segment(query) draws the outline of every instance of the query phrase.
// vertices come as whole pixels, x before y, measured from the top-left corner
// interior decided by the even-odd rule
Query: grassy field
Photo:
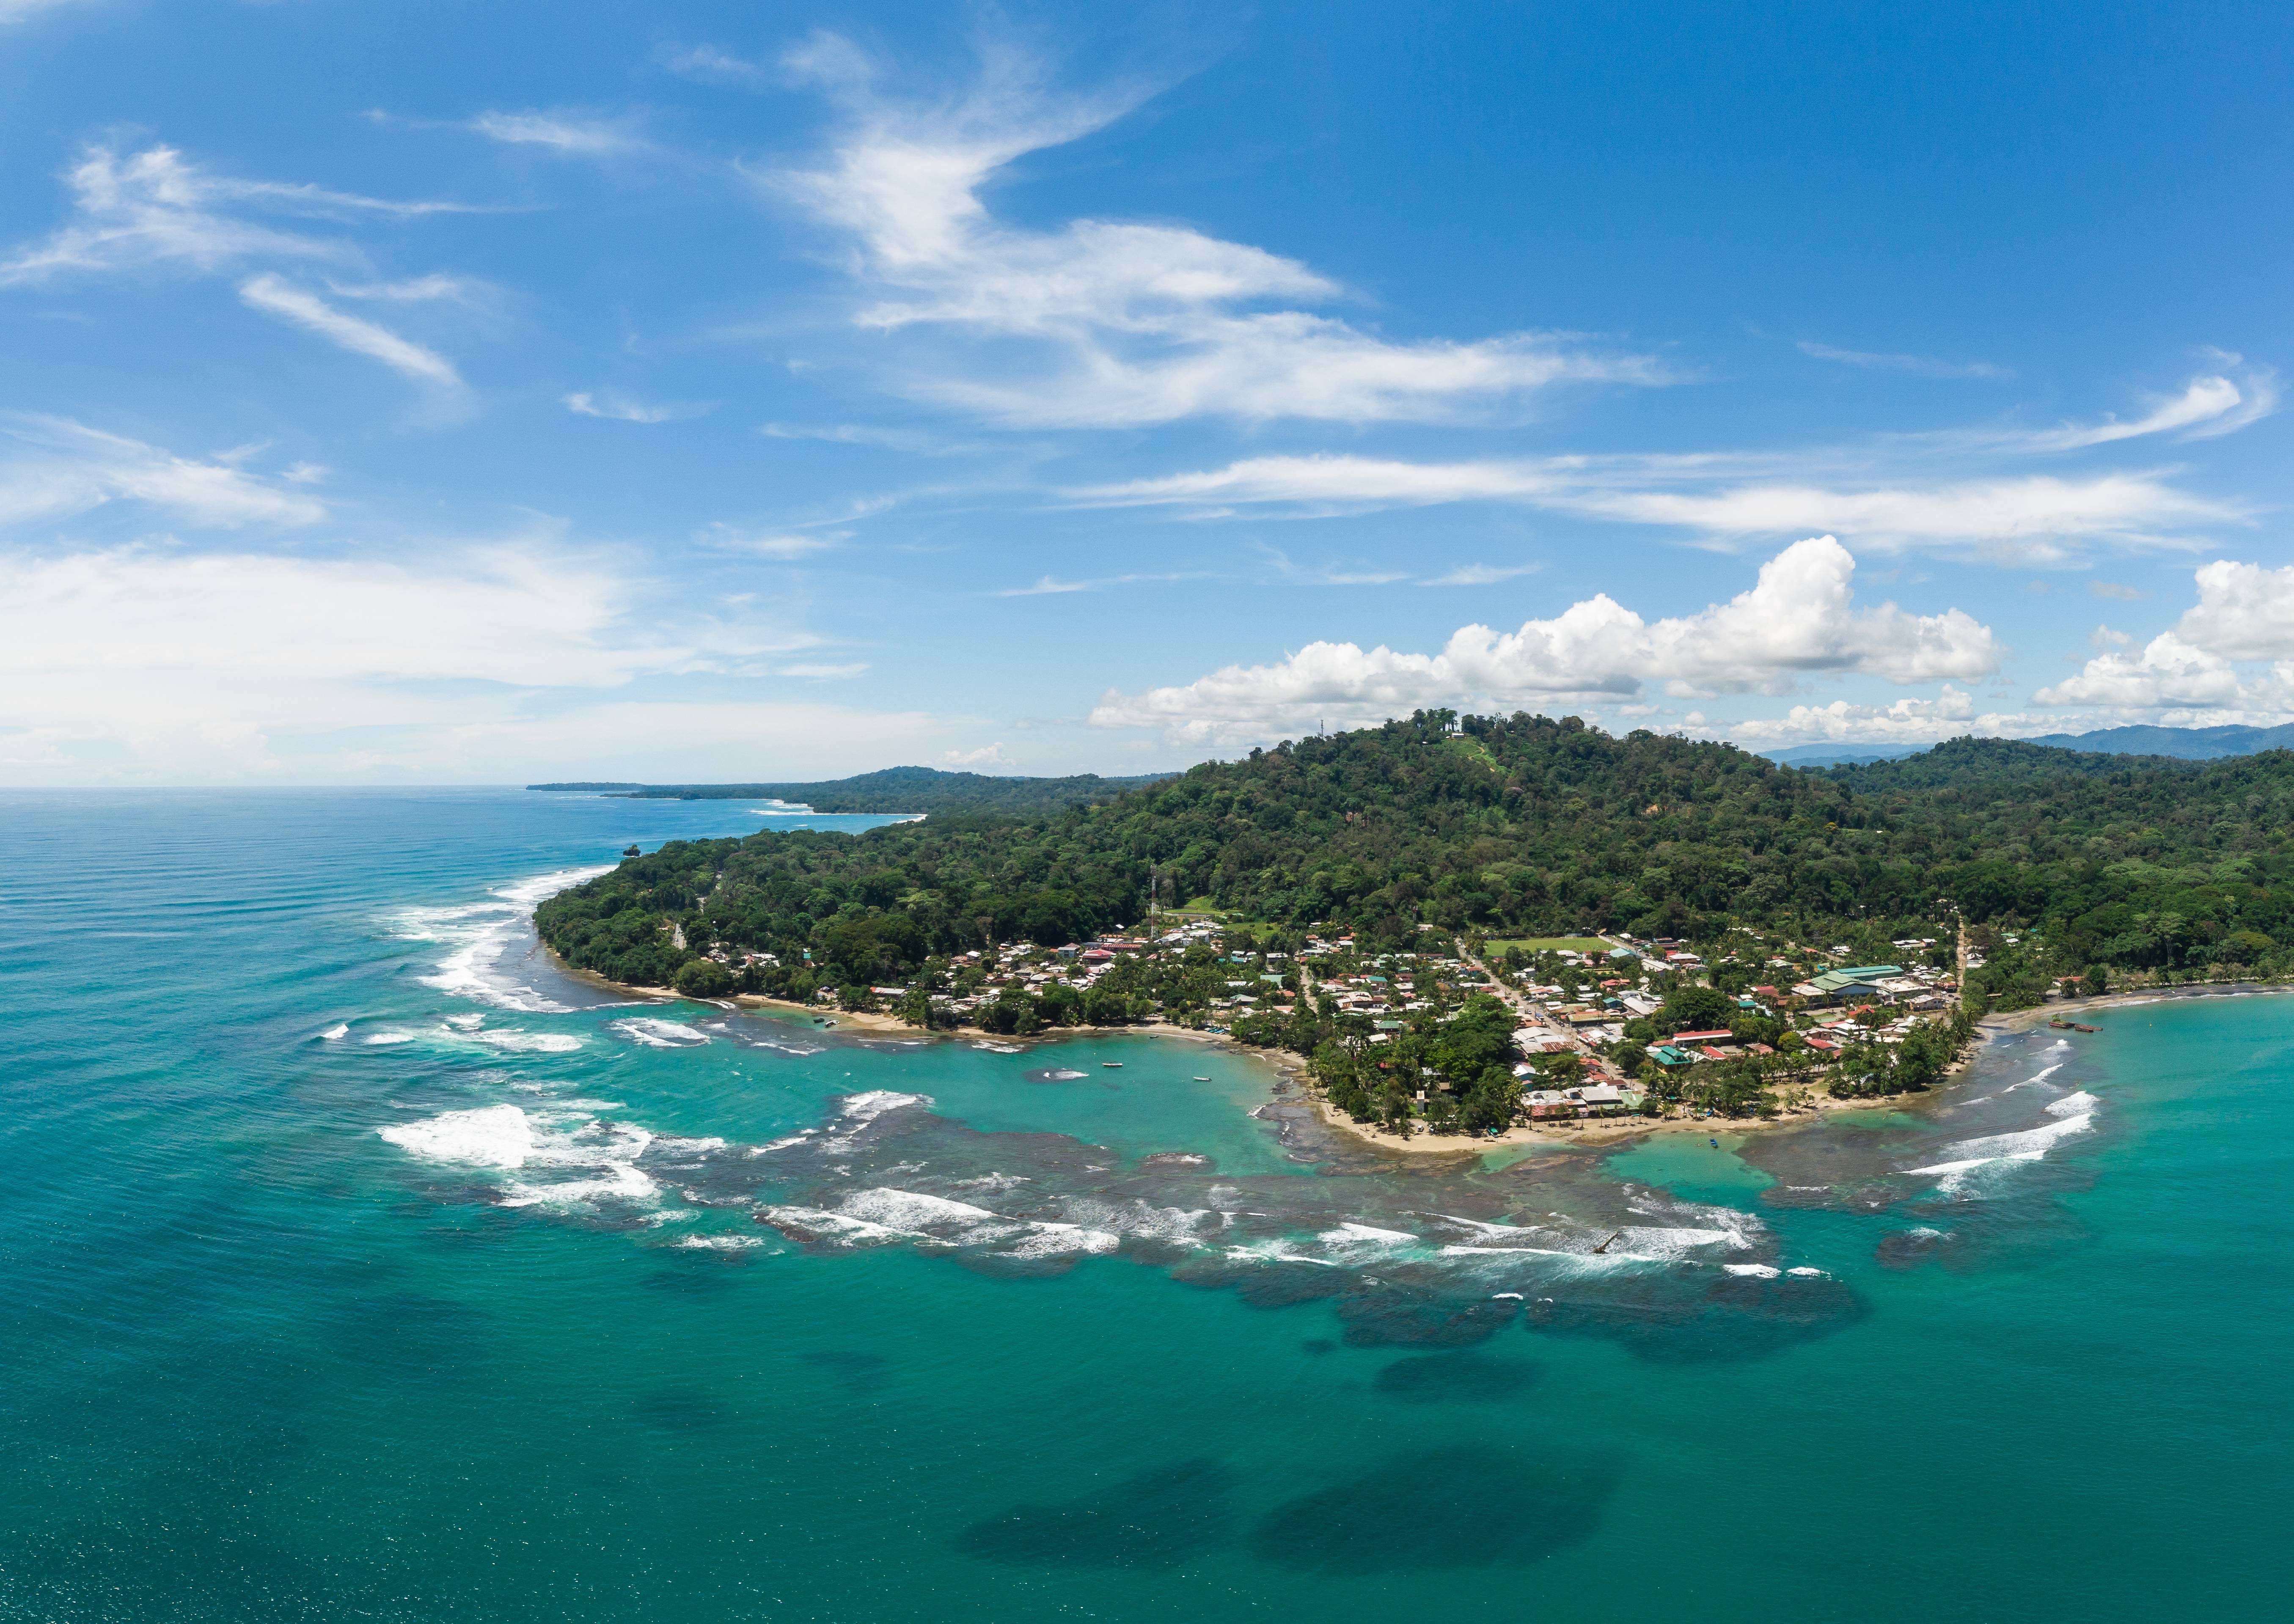
[[[1489,954],[1501,954],[1509,949],[1518,948],[1526,953],[1554,952],[1576,952],[1582,954],[1602,954],[1610,950],[1610,944],[1590,937],[1492,939],[1486,944]]]

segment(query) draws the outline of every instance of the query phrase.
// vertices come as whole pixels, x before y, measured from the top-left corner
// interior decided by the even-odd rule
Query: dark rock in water
[[[705,1394],[667,1390],[645,1396],[631,1406],[631,1415],[642,1424],[661,1431],[681,1432],[710,1430],[723,1425],[731,1418],[731,1409],[721,1401]]]
[[[1585,1540],[1598,1527],[1622,1473],[1616,1462],[1607,1458],[1522,1446],[1510,1449],[1469,1447],[1396,1455],[1362,1476],[1286,1502],[1265,1516],[1253,1531],[1249,1548],[1260,1559],[1282,1567],[1334,1577],[1530,1563]]]
[[[1347,1344],[1357,1346],[1390,1344],[1460,1346],[1484,1341],[1511,1322],[1521,1305],[1516,1301],[1480,1301],[1461,1305],[1441,1297],[1421,1297],[1384,1289],[1353,1297],[1339,1304],[1338,1312]]]
[[[1373,1384],[1380,1395],[1410,1403],[1489,1402],[1511,1397],[1536,1384],[1542,1374],[1536,1366],[1523,1361],[1494,1359],[1477,1353],[1460,1352],[1404,1358],[1389,1364],[1379,1372]]]
[[[1924,1227],[1907,1231],[1897,1231],[1883,1237],[1875,1248],[1875,1259],[1884,1267],[1898,1270],[1915,1269],[1934,1259],[1947,1237],[1944,1231]]]
[[[1103,1490],[1059,1505],[1019,1505],[1003,1515],[972,1524],[957,1541],[967,1554],[988,1560],[1043,1566],[1168,1567],[1196,1556],[1226,1539],[1232,1529],[1234,1474],[1216,1461],[1195,1458],[1130,1476]]]
[[[1773,1279],[1729,1275],[1713,1280],[1701,1292],[1688,1294],[1620,1282],[1603,1291],[1562,1299],[1542,1299],[1529,1306],[1527,1328],[1542,1334],[1590,1336],[1617,1342],[1637,1356],[1658,1363],[1727,1362],[1755,1359],[1832,1334],[1861,1318],[1869,1310],[1851,1287],[1831,1277],[1782,1277]]]

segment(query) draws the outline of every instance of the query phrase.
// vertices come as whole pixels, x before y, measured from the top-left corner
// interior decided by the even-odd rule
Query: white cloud
[[[486,545],[425,548],[393,561],[142,547],[0,555],[11,590],[0,598],[0,770],[12,779],[85,782],[98,775],[183,782],[286,775],[291,781],[454,780],[635,775],[687,778],[706,765],[734,777],[765,748],[778,766],[857,770],[945,749],[954,725],[923,714],[893,716],[747,696],[778,692],[736,675],[759,661],[777,664],[818,640],[769,619],[690,608],[682,582],[648,579],[618,558],[532,537]]]
[[[2275,374],[2268,368],[2255,368],[2239,380],[2217,373],[2192,378],[2180,394],[2156,399],[2145,415],[2127,422],[2111,417],[2090,425],[2065,425],[2055,429],[1974,434],[1965,438],[2007,451],[2028,453],[2063,452],[2157,434],[2176,434],[2184,439],[2213,438],[2238,431],[2275,410],[2282,393]],[[2225,355],[2222,359],[2235,365],[2239,357]]]
[[[342,312],[274,274],[266,273],[246,280],[240,287],[240,297],[248,305],[316,333],[344,349],[372,358],[408,377],[449,391],[460,391],[462,381],[453,365],[443,356],[379,325]]]
[[[480,134],[506,144],[539,146],[565,155],[601,157],[643,149],[647,143],[636,135],[628,118],[599,118],[574,113],[531,111],[518,112],[487,111],[472,118],[467,126]]]
[[[401,218],[445,212],[474,212],[465,206],[444,202],[379,199],[302,184],[242,180],[212,174],[187,162],[177,150],[156,145],[124,158],[111,148],[92,144],[65,176],[75,196],[72,222],[0,262],[0,286],[43,280],[67,272],[103,272],[171,264],[212,272],[251,256],[346,260],[355,256],[351,246],[338,239],[312,237],[247,217],[249,214],[338,220],[369,217]]]
[[[1604,352],[1567,335],[1519,334],[1479,340],[1389,341],[1342,321],[1295,308],[1249,308],[1281,301],[1329,303],[1343,290],[1296,260],[1177,225],[1082,219],[1049,231],[1016,227],[993,219],[980,192],[1015,159],[1102,129],[1135,104],[1136,97],[1055,98],[1042,92],[1030,63],[1009,53],[991,56],[980,85],[954,104],[893,104],[872,92],[867,68],[844,42],[823,36],[790,61],[793,69],[832,84],[850,113],[850,126],[822,167],[773,176],[779,190],[857,244],[852,272],[877,297],[856,313],[860,326],[890,332],[913,328],[994,344],[1007,359],[1016,340],[1029,358],[998,377],[979,361],[936,367],[921,357],[904,390],[1013,425],[1125,426],[1209,414],[1349,421],[1444,421],[1483,414],[1558,383],[1669,381],[1651,357]]]
[[[2194,572],[2198,600],[2171,628],[2146,643],[2139,653],[2127,652],[2132,640],[2114,633],[2098,639],[2111,646],[2086,662],[2078,675],[2038,692],[2038,701],[2141,713],[2190,708],[2277,715],[2294,710],[2294,566],[2273,569],[2258,564],[2217,559]],[[2251,669],[2267,661],[2267,671]]]
[[[0,27],[25,21],[35,16],[76,4],[85,4],[86,0],[0,0]]]
[[[1794,543],[1764,565],[1752,589],[1691,616],[1648,621],[1603,595],[1574,604],[1551,620],[1532,620],[1510,633],[1473,624],[1457,631],[1439,655],[1318,642],[1271,666],[1231,666],[1184,686],[1105,694],[1090,720],[1102,727],[1159,727],[1175,741],[1225,744],[1270,738],[1330,719],[1363,723],[1428,705],[1636,697],[1647,682],[1662,682],[1670,693],[1785,692],[1809,675],[1859,673],[1905,684],[1986,675],[1997,668],[2002,652],[1989,629],[1956,608],[1932,617],[1908,615],[1891,603],[1867,611],[1852,606],[1854,560],[1833,537]]]
[[[611,391],[574,393],[562,397],[563,403],[576,415],[647,424],[681,420],[707,414],[713,408],[708,405],[679,404],[647,405],[630,401]]]
[[[492,302],[495,289],[474,279],[439,273],[431,274],[394,281],[361,283],[346,283],[329,278],[328,287],[339,296],[396,303],[449,302],[479,308]]]
[[[827,680],[853,678],[865,674],[871,669],[867,662],[852,662],[838,664],[812,662],[799,662],[778,667],[777,674],[787,677]]]
[[[1563,458],[1428,464],[1342,454],[1249,458],[1216,469],[1082,489],[1070,494],[1086,505],[1161,506],[1217,515],[1240,508],[1274,507],[1321,513],[1466,501],[1501,501],[1616,522],[1675,527],[1729,540],[1819,530],[1851,535],[1869,546],[1948,545],[2042,558],[2057,556],[2081,538],[2154,540],[2169,527],[2241,518],[2240,509],[2176,489],[2158,475],[2115,473],[2070,478],[2045,475],[1930,483],[1816,483],[1753,475],[1784,461],[1728,457]]]
[[[1897,372],[1912,376],[1940,378],[1998,378],[2009,376],[2005,369],[1988,362],[1956,362],[1914,354],[1859,352],[1810,341],[1800,341],[1795,347],[1810,358],[1870,369]]]
[[[707,81],[754,86],[765,83],[769,77],[764,66],[733,55],[717,46],[706,44],[689,47],[665,43],[655,49],[655,61],[669,71]]]
[[[975,768],[984,767],[1010,767],[1017,764],[1006,752],[1001,741],[982,747],[968,751],[950,750],[942,753],[941,759],[945,767],[956,768]]]
[[[224,459],[200,461],[61,418],[13,413],[0,418],[0,434],[13,448],[0,459],[0,524],[64,518],[118,499],[148,505],[171,522],[194,527],[234,528],[247,524],[302,525],[325,517],[326,508],[313,497],[284,491]],[[297,467],[281,477],[305,483]]]
[[[758,532],[721,522],[713,522],[691,532],[693,540],[707,548],[776,560],[790,560],[831,550],[850,538],[850,532]]]
[[[1419,584],[1430,587],[1476,586],[1494,584],[1540,572],[1543,566],[1540,562],[1503,566],[1476,564],[1460,565],[1440,575],[1423,580]]]
[[[1997,734],[2005,719],[1995,716],[1978,717],[1972,696],[1947,682],[1937,699],[1903,698],[1885,706],[1859,705],[1839,700],[1822,706],[1795,705],[1782,719],[1741,723],[1709,729],[1741,743],[1760,745],[1810,742],[1871,743],[1924,743],[1965,733]]]

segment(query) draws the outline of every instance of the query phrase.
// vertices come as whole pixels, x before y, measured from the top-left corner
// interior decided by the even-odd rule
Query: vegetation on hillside
[[[753,989],[801,996],[811,986],[885,981],[946,955],[1006,940],[1063,943],[1139,922],[1150,900],[1208,897],[1229,916],[1291,931],[1320,920],[1353,926],[1367,942],[1408,942],[1421,922],[1467,934],[1542,938],[1612,930],[1711,943],[1738,922],[1815,939],[1875,945],[1965,921],[2025,937],[1994,978],[2130,970],[2168,975],[2287,965],[2294,936],[2294,752],[2198,763],[2094,756],[1994,740],[1956,740],[1908,760],[1813,772],[1786,769],[1731,747],[1638,733],[1615,739],[1569,718],[1468,718],[1431,710],[1385,727],[1287,743],[1060,811],[947,814],[857,836],[802,831],[670,844],[546,902],[536,915],[545,939],[571,962],[621,981],[666,986],[712,946],[777,959],[742,972]]]

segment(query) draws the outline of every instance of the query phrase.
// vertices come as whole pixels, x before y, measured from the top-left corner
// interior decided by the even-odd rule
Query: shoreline
[[[2196,999],[2294,994],[2294,982],[2240,979],[2140,987],[2086,997],[2055,1000],[2032,1008],[1987,1015],[1977,1027],[1989,1036],[2009,1035],[2034,1029],[2054,1019],[2067,1019],[2075,1012],[2103,1012],[2152,1003]]]

